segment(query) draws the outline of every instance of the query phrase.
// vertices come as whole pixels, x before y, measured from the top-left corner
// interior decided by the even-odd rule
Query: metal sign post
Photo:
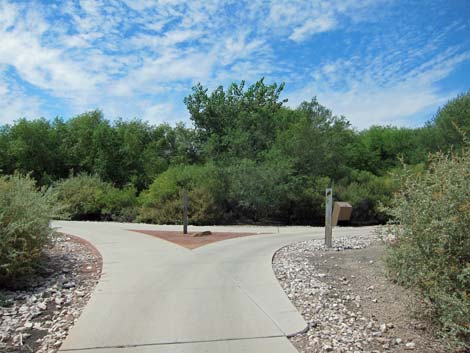
[[[327,188],[326,191],[326,197],[325,218],[325,246],[329,248],[333,247],[332,246],[332,210],[333,200],[332,195],[333,193],[332,188]]]
[[[188,217],[187,213],[188,209],[188,194],[187,190],[184,190],[183,199],[183,234],[188,234]]]

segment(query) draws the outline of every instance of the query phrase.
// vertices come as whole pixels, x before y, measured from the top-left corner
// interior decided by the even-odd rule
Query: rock
[[[364,248],[374,241],[376,236],[372,234],[361,236],[334,238],[333,250],[326,250],[322,240],[312,240],[291,244],[277,252],[273,261],[273,269],[282,287],[312,329],[303,334],[296,335],[291,340],[303,348],[302,352],[306,353],[313,352],[371,352],[371,346],[378,352],[389,351],[391,345],[396,343],[385,332],[390,328],[387,324],[378,322],[361,311],[361,304],[366,305],[374,298],[370,296],[378,284],[364,286],[368,289],[367,294],[361,296],[351,290],[347,283],[349,278],[355,282],[354,275],[333,278],[324,270],[323,274],[310,259],[314,252],[320,264],[329,262],[330,266],[334,266],[341,251],[348,249],[360,249]],[[367,259],[363,265],[369,266]],[[381,351],[376,350],[380,347]]]
[[[55,301],[56,305],[60,305],[59,306],[63,304],[64,300],[62,298],[58,297],[56,297],[54,301]]]
[[[61,286],[65,289],[69,289],[72,288],[76,286],[74,282],[72,281],[70,281],[65,283]]]
[[[86,300],[73,300],[78,297],[88,297],[97,282],[100,259],[82,244],[59,235],[52,247],[45,250],[49,263],[43,276],[39,276],[29,282],[29,288],[8,293],[5,300],[10,306],[0,307],[0,352],[7,351],[19,351],[18,347],[28,344],[28,351],[40,353],[54,353],[58,349],[54,347],[55,342],[63,342],[71,325],[78,319]],[[76,269],[82,269],[89,265],[90,271],[84,275],[77,273]],[[55,309],[47,313],[48,308]],[[35,336],[40,331],[40,338]],[[78,287],[79,291],[71,290]]]
[[[203,231],[201,232],[192,233],[191,235],[193,237],[199,237],[212,235],[211,231]]]
[[[409,342],[405,344],[405,349],[408,350],[414,350],[416,345],[415,344],[414,342]]]
[[[41,324],[37,322],[36,321],[33,325],[33,329],[38,330],[44,330],[44,328],[42,328]]]

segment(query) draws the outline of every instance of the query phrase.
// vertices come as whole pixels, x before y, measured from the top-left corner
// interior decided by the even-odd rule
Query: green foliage
[[[391,246],[389,250],[388,262],[391,272],[401,284],[419,289],[434,307],[437,319],[442,326],[444,333],[451,336],[461,345],[470,345],[470,235],[469,231],[470,225],[470,149],[467,145],[460,154],[437,153],[431,156],[428,170],[418,174],[408,170],[401,174],[399,180],[401,186],[388,211],[393,220],[387,229],[387,233],[396,239],[395,245]]]
[[[303,102],[291,115],[291,122],[277,133],[276,140],[270,153],[277,153],[276,157],[291,162],[293,168],[298,175],[313,176],[326,176],[336,180],[346,173],[346,165],[348,158],[349,145],[352,141],[353,135],[349,122],[343,117],[333,116],[331,111],[320,105],[314,98],[311,102]]]
[[[102,181],[99,176],[93,175],[81,174],[79,175],[70,177],[55,184],[54,189],[58,201],[62,206],[65,214],[73,220],[109,220],[132,221],[135,216],[136,199],[135,190],[132,186],[122,189],[118,189],[112,186],[112,184]]]
[[[209,95],[204,87],[199,84],[193,87],[193,93],[184,100],[195,126],[198,138],[206,154],[212,159],[229,158],[233,157],[253,159],[269,147],[276,134],[276,123],[275,115],[281,108],[284,101],[279,98],[285,84],[279,84],[266,85],[262,79],[245,89],[244,80],[239,84],[233,83],[225,92],[221,85]]]
[[[387,216],[378,210],[378,203],[388,204],[393,189],[388,174],[403,162],[409,165],[426,164],[427,154],[441,149],[447,151],[460,144],[464,133],[470,129],[470,93],[462,94],[440,109],[435,118],[424,127],[413,129],[378,125],[359,132],[353,129],[345,117],[335,115],[315,99],[300,104],[296,109],[286,106],[282,96],[284,84],[268,84],[262,79],[252,84],[234,83],[225,89],[221,86],[210,92],[199,83],[184,100],[194,126],[160,124],[152,125],[139,119],[108,121],[100,110],[89,111],[66,120],[59,118],[50,121],[43,119],[30,120],[20,119],[13,124],[0,127],[0,173],[6,176],[18,172],[31,175],[39,185],[51,185],[58,182],[58,189],[72,200],[67,202],[72,219],[132,220],[138,212],[140,220],[172,222],[180,222],[181,182],[171,184],[163,179],[179,170],[184,176],[186,168],[195,174],[191,178],[198,180],[196,169],[210,168],[215,174],[210,179],[219,181],[209,188],[202,180],[192,191],[193,219],[200,223],[272,222],[288,224],[323,224],[323,188],[333,185],[338,199],[353,202],[353,224],[385,222]],[[160,206],[145,202],[139,211],[134,208],[138,194],[141,202],[151,193],[153,200],[161,200],[160,192],[172,195]],[[74,180],[62,187],[67,175],[95,175],[93,180]],[[166,184],[156,191],[155,180]],[[81,183],[90,187],[83,191]]]
[[[146,221],[158,223],[182,223],[182,218],[183,192],[187,189],[189,200],[188,218],[192,224],[208,224],[220,222],[223,218],[222,209],[224,185],[219,170],[212,165],[207,164],[199,166],[177,166],[169,168],[168,170],[156,177],[149,189],[141,193],[140,199],[141,207],[138,217],[138,221]]]
[[[439,148],[443,149],[447,149],[452,146],[456,147],[458,146],[462,146],[464,139],[463,135],[470,135],[470,92],[466,92],[468,93],[462,94],[451,100],[441,109],[437,113],[432,123],[436,130],[439,138]]]
[[[137,202],[136,189],[132,186],[128,186],[121,189],[116,188],[108,184],[106,188],[106,193],[102,195],[102,199],[103,205],[101,209],[101,219],[105,220],[123,222],[130,222],[134,221],[137,215]]]
[[[32,121],[28,121],[25,119],[20,119],[12,126],[4,130],[3,139],[5,158],[10,164],[4,163],[4,173],[13,174],[15,171],[24,174],[28,173],[42,185],[51,183],[54,178],[59,177],[64,173],[63,155],[60,150],[60,138],[55,127],[58,121],[51,123],[42,118]]]
[[[236,218],[257,221],[271,219],[278,216],[286,195],[286,187],[288,187],[288,178],[290,173],[289,166],[281,161],[274,163],[265,162],[260,164],[248,159],[243,159],[224,170],[229,185],[227,197],[231,206],[231,211],[237,214]]]
[[[352,170],[349,176],[341,180],[335,188],[336,192],[336,199],[349,202],[353,206],[352,221],[352,225],[361,225],[382,223],[386,221],[387,215],[381,209],[382,205],[389,205],[393,192],[396,190],[397,186],[393,179],[389,176],[378,176],[366,171]]]
[[[44,246],[48,244],[52,231],[48,225],[55,211],[53,195],[47,190],[37,190],[34,180],[28,176],[22,176],[17,174],[13,176],[0,178],[0,286],[20,286],[24,277],[31,274]]]
[[[359,133],[355,141],[351,146],[349,154],[351,158],[350,164],[353,168],[370,172],[376,175],[384,175],[393,168],[400,167],[402,162],[409,164],[414,164],[422,162],[426,160],[428,150],[421,137],[428,131],[424,129],[417,129],[399,128],[387,126],[374,126]]]

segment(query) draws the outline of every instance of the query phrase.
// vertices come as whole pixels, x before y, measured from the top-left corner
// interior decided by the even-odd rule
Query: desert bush
[[[188,219],[193,224],[209,224],[218,222],[223,216],[223,205],[222,193],[224,189],[223,182],[219,171],[213,165],[202,165],[180,166],[172,167],[163,173],[156,177],[149,189],[141,193],[139,199],[141,206],[137,219],[141,221],[156,223],[164,223],[177,224],[182,222],[182,215],[183,195],[184,189],[188,191],[189,204],[188,211]]]
[[[289,224],[298,224],[321,225],[324,223],[325,211],[325,189],[331,186],[332,180],[327,177],[320,177],[292,176],[288,179],[286,197],[281,206],[282,214],[283,218],[281,220]]]
[[[67,179],[62,180],[54,185],[54,190],[56,193],[58,201],[62,204],[70,219],[75,220],[96,220],[100,219],[102,210],[105,206],[104,197],[109,187],[109,185],[101,180],[98,176],[94,175],[81,174],[77,176],[72,176]]]
[[[251,160],[243,159],[236,164],[232,165],[225,169],[224,174],[228,182],[227,197],[232,209],[239,218],[254,221],[262,221],[275,218],[279,215],[280,208],[287,196],[286,192],[289,187],[288,180],[290,170],[280,163],[264,162],[266,163],[257,163]]]
[[[451,342],[463,346],[470,344],[470,175],[470,147],[465,147],[461,153],[446,154],[438,153],[431,156],[428,170],[420,174],[407,170],[399,176],[400,190],[393,199],[391,207],[386,210],[392,218],[384,234],[395,239],[389,249],[387,262],[392,276],[400,283],[408,287],[417,288],[429,302],[435,313],[436,320],[442,328],[442,332],[449,337]]]
[[[49,225],[50,220],[54,213],[53,196],[49,190],[37,189],[34,181],[28,176],[15,175],[0,178],[0,286],[19,287],[24,277],[32,273],[44,246],[48,244],[52,231]]]
[[[122,222],[131,222],[137,217],[137,191],[132,185],[121,189],[115,188],[108,184],[106,191],[102,198],[103,203],[103,207],[101,210],[101,219]]]
[[[134,219],[136,211],[136,192],[134,188],[130,187],[122,189],[115,188],[112,184],[102,181],[99,176],[93,175],[82,174],[59,181],[54,187],[54,191],[60,204],[62,205],[66,215],[73,220],[106,220],[131,221]]]
[[[381,210],[381,206],[388,205],[397,186],[393,179],[389,176],[377,176],[367,171],[353,170],[348,178],[343,179],[335,189],[335,198],[339,200],[349,202],[353,207],[353,211],[351,219],[351,224],[358,225],[384,223],[388,218],[386,214]]]

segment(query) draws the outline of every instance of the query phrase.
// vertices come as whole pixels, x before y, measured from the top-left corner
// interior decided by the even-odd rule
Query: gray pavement
[[[103,271],[101,279],[78,321],[71,330],[60,351],[110,352],[215,353],[235,352],[258,353],[297,353],[286,337],[306,329],[306,323],[284,293],[273,273],[271,262],[273,253],[282,246],[293,242],[322,237],[323,228],[296,227],[202,227],[210,230],[267,232],[272,233],[227,240],[190,250],[154,237],[130,231],[128,229],[145,229],[176,230],[175,226],[158,226],[115,223],[81,222],[54,222],[53,226],[60,231],[81,237],[91,242],[103,255]]]

